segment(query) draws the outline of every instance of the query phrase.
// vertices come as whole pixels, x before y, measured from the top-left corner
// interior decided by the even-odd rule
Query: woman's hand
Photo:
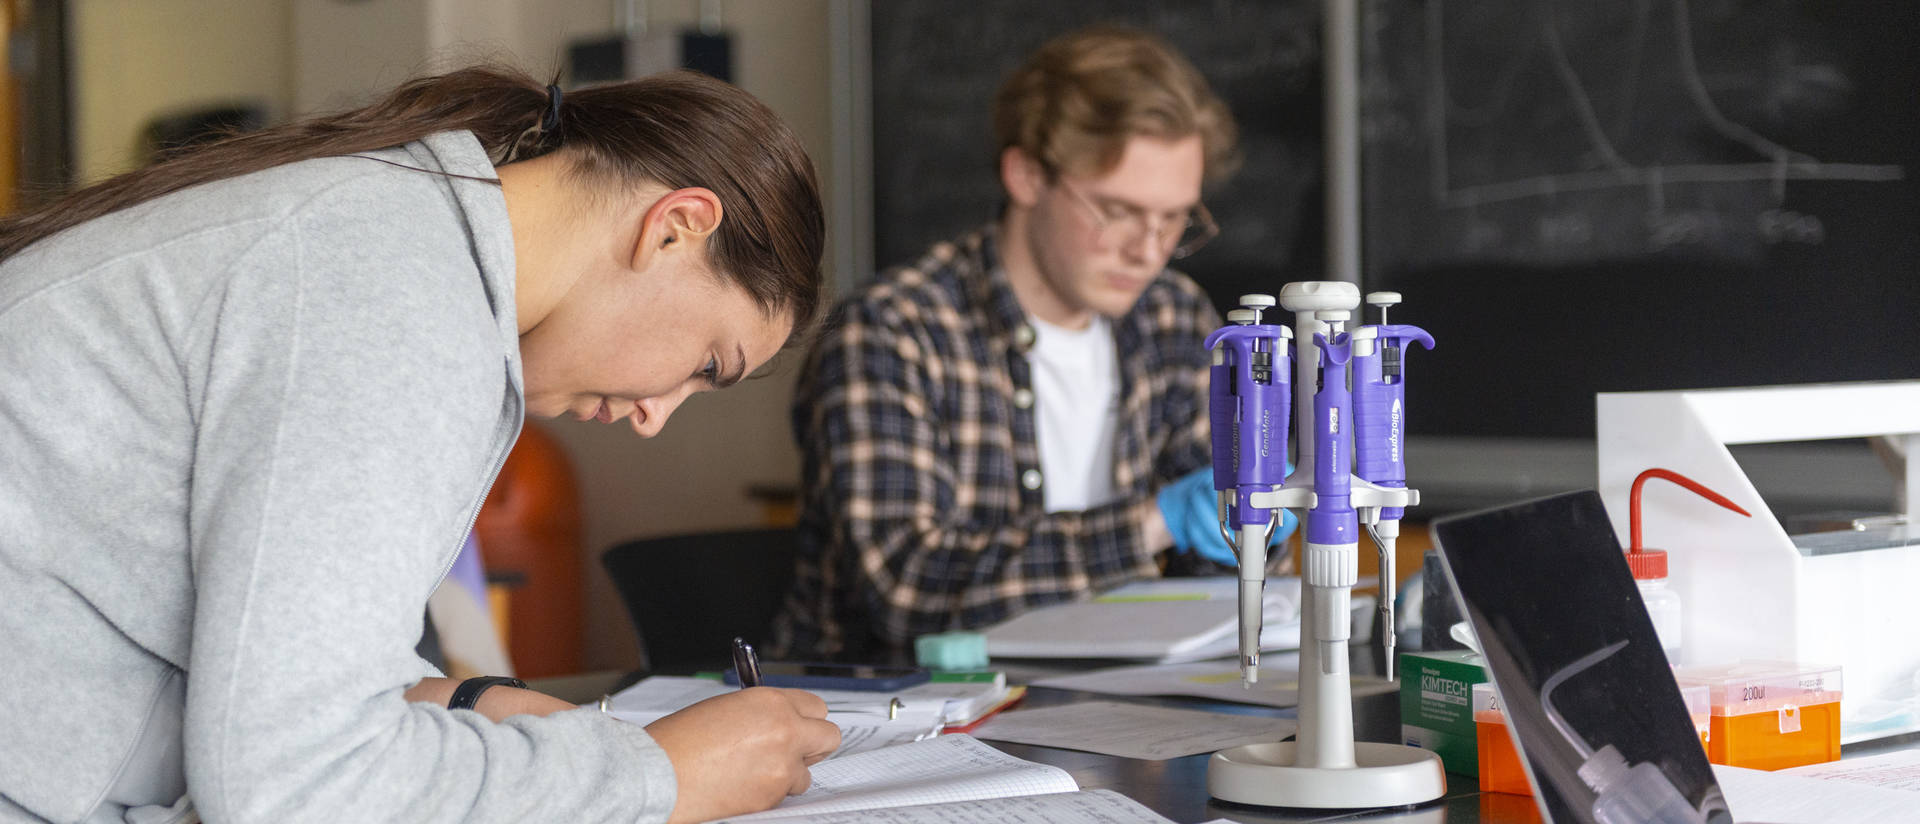
[[[822,698],[801,690],[757,687],[708,699],[647,725],[646,730],[666,752],[675,770],[679,795],[670,822],[697,822],[769,809],[788,795],[804,792],[812,783],[808,767],[830,755],[840,745],[840,728],[825,720],[827,708]]]

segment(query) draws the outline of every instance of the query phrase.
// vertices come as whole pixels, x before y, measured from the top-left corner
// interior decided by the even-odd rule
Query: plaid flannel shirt
[[[804,456],[796,580],[775,627],[773,648],[777,655],[854,658],[905,645],[920,634],[986,625],[1039,605],[1075,599],[1132,579],[1162,575],[1162,566],[1140,530],[1159,487],[1210,462],[1205,335],[1221,324],[1211,302],[1192,280],[1169,269],[1156,278],[1130,312],[1113,322],[1122,402],[1114,468],[1115,501],[1077,512],[1045,512],[1028,358],[1035,334],[997,264],[991,226],[953,243],[940,243],[914,265],[891,270],[836,307],[800,375],[792,412],[793,430]],[[1168,574],[1219,569],[1191,554],[1167,554]]]

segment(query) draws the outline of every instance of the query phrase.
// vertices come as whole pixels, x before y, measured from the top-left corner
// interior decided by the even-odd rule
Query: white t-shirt
[[[1120,407],[1118,366],[1111,323],[1097,314],[1086,329],[1068,330],[1030,317],[1037,336],[1028,356],[1031,366],[1035,420],[1045,507],[1048,512],[1079,511],[1115,500],[1114,459]]]

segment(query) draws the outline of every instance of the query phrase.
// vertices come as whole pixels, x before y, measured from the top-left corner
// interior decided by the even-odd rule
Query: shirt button
[[[1025,351],[1032,346],[1036,338],[1036,331],[1031,325],[1023,324],[1014,331],[1014,338],[1016,345],[1021,351]]]
[[[1021,482],[1024,487],[1029,490],[1038,490],[1041,486],[1043,481],[1043,477],[1040,471],[1036,469],[1029,469],[1022,472]]]
[[[1035,397],[1034,393],[1031,389],[1025,388],[1020,388],[1015,391],[1012,398],[1014,405],[1020,409],[1029,409],[1034,405]]]

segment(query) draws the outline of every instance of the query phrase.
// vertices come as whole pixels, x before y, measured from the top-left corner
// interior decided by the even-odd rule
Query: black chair
[[[759,646],[770,640],[770,628],[791,584],[796,547],[795,530],[788,528],[705,533],[636,540],[614,546],[602,555],[602,562],[623,599],[639,635],[647,671],[676,673],[724,669],[731,665],[731,640],[738,635]]]

